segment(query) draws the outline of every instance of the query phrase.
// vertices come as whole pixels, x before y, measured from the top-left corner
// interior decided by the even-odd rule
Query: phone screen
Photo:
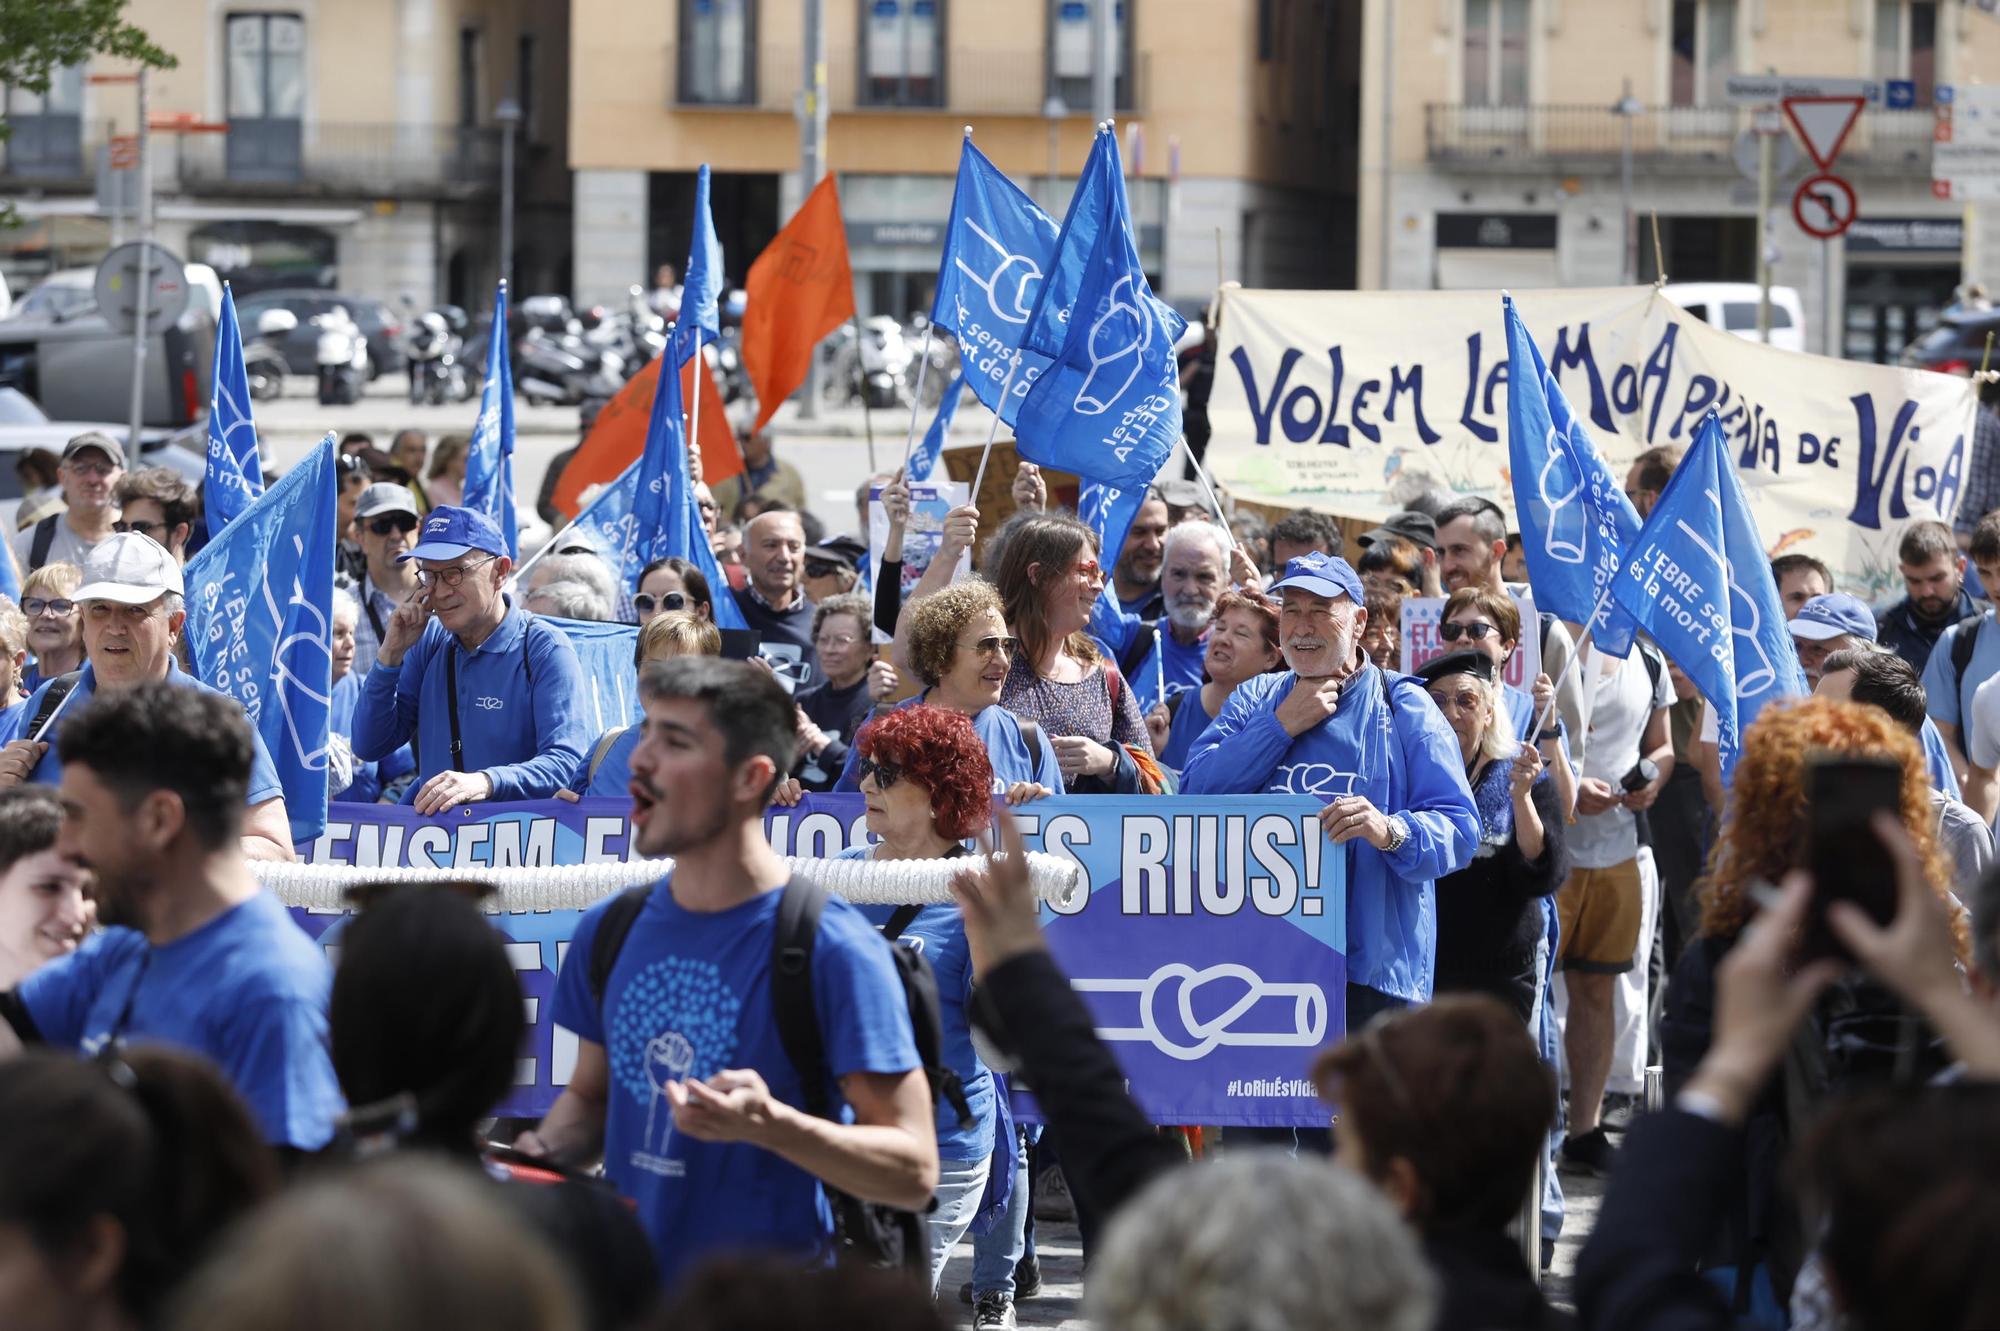
[[[1884,927],[1892,921],[1897,903],[1894,862],[1872,826],[1878,810],[1900,817],[1903,773],[1901,765],[1889,759],[1852,756],[1809,758],[1807,776],[1809,833],[1808,866],[1814,877],[1814,893],[1800,948],[1801,962],[1828,956],[1853,959],[1825,922],[1826,907],[1834,901],[1853,902]]]

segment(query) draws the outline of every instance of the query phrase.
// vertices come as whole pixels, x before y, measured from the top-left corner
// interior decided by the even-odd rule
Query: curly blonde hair
[[[946,587],[911,603],[905,628],[911,669],[927,688],[938,685],[950,668],[960,634],[973,619],[986,610],[1004,614],[1000,596],[992,584],[976,577]]]
[[[1814,754],[1888,757],[1903,766],[1901,817],[1924,867],[1928,885],[1942,900],[1949,897],[1950,870],[1936,837],[1928,770],[1919,742],[1878,708],[1816,698],[1765,710],[1749,730],[1733,778],[1721,831],[1698,889],[1702,913],[1699,932],[1704,937],[1735,937],[1757,911],[1749,891],[1756,882],[1778,883],[1787,872],[1806,864],[1808,827],[1807,768]],[[1960,912],[1953,912],[1952,931],[1961,961],[1969,957],[1969,937]]]

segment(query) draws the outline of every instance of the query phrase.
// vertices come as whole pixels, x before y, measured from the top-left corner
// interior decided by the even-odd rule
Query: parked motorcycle
[[[870,409],[910,405],[909,384],[914,384],[915,353],[898,322],[889,316],[877,315],[861,320],[858,336],[852,323],[846,324],[828,340],[830,365],[823,382],[823,394],[829,405],[840,406],[863,401]]]
[[[297,327],[297,316],[288,309],[273,308],[265,311],[258,317],[255,339],[245,345],[243,351],[247,385],[253,401],[274,401],[282,395],[288,366],[280,345]]]
[[[472,393],[461,356],[463,342],[459,331],[465,324],[465,313],[455,307],[438,307],[424,313],[412,321],[407,343],[411,404],[416,405],[440,405],[468,400]]]
[[[371,377],[370,356],[363,331],[344,306],[335,306],[332,310],[312,318],[311,322],[319,330],[315,350],[319,404],[324,405],[350,405],[360,400]]]
[[[513,370],[516,390],[534,404],[570,406],[615,395],[628,376],[626,356],[615,348],[603,325],[587,339],[566,298],[558,295],[538,295],[522,300],[519,309],[525,329],[515,346],[516,363]]]

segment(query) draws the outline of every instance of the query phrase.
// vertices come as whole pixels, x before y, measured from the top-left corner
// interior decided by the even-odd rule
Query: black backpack
[[[771,979],[773,1008],[782,1044],[801,1080],[805,1111],[816,1117],[833,1118],[826,1090],[832,1075],[826,1065],[811,981],[811,962],[820,920],[829,892],[822,886],[795,873],[783,891],[774,932]],[[903,1268],[928,1278],[929,1255],[924,1214],[860,1200],[822,1182],[834,1215],[836,1258],[843,1262],[881,1268]],[[963,1128],[973,1121],[960,1077],[942,1062],[942,1009],[933,968],[918,950],[898,944],[892,950],[911,1022],[916,1049],[934,1098],[950,1102]],[[592,940],[588,974],[590,993],[600,1010],[620,951],[654,885],[646,884],[627,889],[611,902]],[[901,906],[882,931],[893,945],[922,907]]]

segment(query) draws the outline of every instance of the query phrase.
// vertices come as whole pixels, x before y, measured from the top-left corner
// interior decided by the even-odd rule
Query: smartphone
[[[1800,963],[1826,957],[1854,960],[1845,945],[1835,936],[1826,921],[1826,908],[1836,900],[1854,903],[1884,927],[1892,921],[1898,904],[1894,861],[1873,827],[1874,814],[1882,812],[1901,818],[1903,767],[1891,759],[1848,755],[1825,755],[1808,757],[1806,780],[1808,807],[1808,867],[1813,875],[1814,890],[1799,949]]]
[[[722,644],[722,657],[726,659],[748,659],[757,654],[762,638],[754,629],[720,629]]]

